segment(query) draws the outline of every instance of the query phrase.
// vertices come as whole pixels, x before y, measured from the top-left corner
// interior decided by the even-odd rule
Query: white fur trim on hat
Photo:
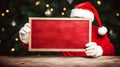
[[[101,27],[99,27],[98,30],[98,34],[101,35],[105,35],[107,32],[107,28],[103,26]]]
[[[90,18],[92,21],[92,23],[94,19],[94,15],[91,11],[83,9],[72,9],[70,16],[71,17],[77,17],[86,18]]]

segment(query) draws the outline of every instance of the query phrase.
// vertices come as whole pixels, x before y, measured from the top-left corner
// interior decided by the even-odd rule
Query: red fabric
[[[89,2],[85,2],[80,4],[79,4],[76,6],[74,7],[77,9],[82,9],[90,11],[93,13],[97,21],[99,26],[102,27],[102,24],[98,13],[95,7]]]
[[[26,48],[28,48],[28,44],[27,44],[23,42],[22,41],[22,45]]]
[[[113,44],[111,43],[107,35],[102,36],[98,34],[98,30],[97,32],[98,28],[97,26],[93,26],[92,29],[92,42],[96,42],[98,45],[102,47],[103,51],[103,55],[105,56],[106,55],[110,55],[108,56],[112,55],[111,56],[115,54],[113,53],[115,53]],[[85,52],[61,52],[59,53],[63,56],[86,56]],[[28,47],[28,45],[24,43],[23,44],[27,49]]]
[[[106,55],[110,55],[108,56],[113,55],[115,54],[113,53],[115,53],[113,44],[111,43],[107,35],[102,36],[98,34],[97,29],[98,31],[98,27],[97,26],[93,26],[92,29],[92,42],[96,42],[98,45],[102,47],[103,51],[103,55],[105,56]],[[61,55],[66,56],[86,56],[85,51],[84,53],[82,52],[61,52]]]

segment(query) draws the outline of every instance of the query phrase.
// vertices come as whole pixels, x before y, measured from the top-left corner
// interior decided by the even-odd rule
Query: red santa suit
[[[98,32],[98,27],[96,26],[92,26],[92,42],[96,42],[97,44],[97,45],[101,46],[103,50],[103,54],[101,55],[106,56],[110,56],[111,54],[111,56],[115,54],[113,53],[115,53],[113,44],[111,43],[109,38],[108,37],[106,33],[103,37],[103,35],[99,35]],[[59,53],[63,56],[86,56],[86,53],[84,52],[61,52]],[[22,44],[24,47],[28,48],[28,44],[22,43]]]
[[[98,45],[96,46],[100,46],[101,47],[103,52],[102,51],[102,55],[114,55],[114,53],[115,53],[113,44],[111,43],[106,33],[107,33],[107,29],[103,26],[102,25],[99,15],[97,11],[93,5],[89,2],[85,2],[85,3],[78,4],[74,9],[72,9],[70,17],[77,17],[86,18],[90,18],[93,23],[94,17],[95,17],[97,22],[99,26],[100,27],[94,26],[92,26],[92,42],[94,42]],[[84,52],[62,52],[61,55],[66,56],[86,56],[86,53]]]
[[[97,53],[95,57],[103,55],[107,55],[111,56],[109,55],[114,55],[114,53],[115,53],[113,44],[111,43],[106,33],[107,33],[107,30],[104,26],[103,27],[101,22],[97,11],[90,2],[84,2],[86,3],[78,4],[77,7],[76,5],[74,9],[72,9],[70,17],[75,17],[90,18],[92,23],[94,19],[95,16],[97,22],[99,26],[92,26],[92,43],[93,41],[96,45],[97,46],[101,47],[98,49],[101,49],[96,51],[99,52],[100,52],[98,56]],[[87,49],[85,52],[61,52],[59,53],[63,56],[87,56],[86,51],[87,53]],[[29,28],[28,24],[26,24],[25,27],[23,27],[20,31],[20,33],[24,34],[24,36],[22,35],[20,35],[20,39],[24,42],[28,43],[28,38],[25,38],[27,31],[28,33],[30,29]],[[23,43],[24,46],[27,47],[28,47],[27,44]],[[92,56],[94,57],[94,55],[89,55]],[[96,50],[92,51],[95,52],[95,51]]]
[[[114,47],[112,43],[110,41],[107,35],[107,34],[103,36],[99,35],[98,32],[98,27],[96,26],[92,26],[92,42],[96,42],[97,44],[97,45],[101,46],[103,50],[103,54],[101,55],[110,55],[108,56],[113,55],[114,55],[114,51],[115,53],[114,48]],[[86,53],[84,52],[61,52],[61,55],[66,56],[86,56]]]

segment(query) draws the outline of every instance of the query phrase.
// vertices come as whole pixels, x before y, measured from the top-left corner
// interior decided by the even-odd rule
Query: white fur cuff
[[[72,9],[70,17],[77,17],[86,18],[90,18],[92,21],[92,23],[94,19],[94,15],[91,11],[83,9]]]

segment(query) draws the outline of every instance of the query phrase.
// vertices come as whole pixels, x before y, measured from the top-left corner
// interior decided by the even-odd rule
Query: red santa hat
[[[79,17],[83,18],[81,17],[86,18],[90,18],[93,23],[94,17],[95,17],[98,24],[99,25],[98,32],[99,35],[105,35],[107,32],[107,28],[103,26],[102,25],[99,15],[97,11],[93,5],[89,2],[85,2],[85,3],[78,4],[77,7],[76,5],[74,9],[72,9],[70,17]]]

